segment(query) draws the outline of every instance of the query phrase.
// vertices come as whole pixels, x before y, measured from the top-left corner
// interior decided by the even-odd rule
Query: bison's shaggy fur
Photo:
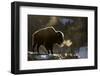
[[[61,31],[57,31],[52,27],[48,27],[41,29],[37,31],[32,34],[32,44],[33,42],[32,49],[34,53],[34,49],[36,46],[37,50],[38,54],[39,53],[39,49],[40,45],[43,45],[46,49],[48,53],[49,54],[51,50],[51,54],[53,54],[53,45],[57,43],[57,44],[61,45],[63,43],[64,39],[64,35]]]

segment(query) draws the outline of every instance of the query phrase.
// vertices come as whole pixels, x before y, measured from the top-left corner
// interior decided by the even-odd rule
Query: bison
[[[53,45],[56,44],[61,45],[63,43],[64,39],[64,35],[61,31],[57,31],[52,27],[45,27],[47,28],[43,28],[39,30],[32,34],[32,44],[33,42],[32,46],[32,50],[34,53],[34,48],[36,47],[38,54],[40,54],[39,51],[40,44],[41,45],[43,45],[46,49],[49,55],[51,51],[51,54],[53,54]]]

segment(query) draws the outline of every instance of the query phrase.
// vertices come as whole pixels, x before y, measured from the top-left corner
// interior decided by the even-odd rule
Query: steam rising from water
[[[61,43],[61,47],[65,46],[70,47],[72,45],[72,41],[70,40],[64,40],[62,44]]]

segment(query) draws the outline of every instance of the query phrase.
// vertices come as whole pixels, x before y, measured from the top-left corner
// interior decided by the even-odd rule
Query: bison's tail
[[[32,50],[34,53],[34,49],[36,45],[36,38],[34,32],[32,35]]]

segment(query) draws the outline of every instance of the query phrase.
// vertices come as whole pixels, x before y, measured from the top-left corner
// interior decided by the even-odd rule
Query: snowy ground
[[[67,54],[66,52],[63,54],[58,53],[51,55],[53,54],[49,54],[43,53],[39,54],[36,52],[28,52],[28,59],[31,60],[48,60],[61,59],[75,59],[88,58],[88,51],[87,47],[82,47],[78,49],[80,50],[78,51],[77,52],[76,50],[75,55]]]

